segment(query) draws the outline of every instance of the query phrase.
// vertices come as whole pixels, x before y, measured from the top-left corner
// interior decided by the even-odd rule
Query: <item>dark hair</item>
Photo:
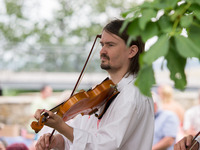
[[[40,88],[40,92],[46,91],[45,90],[46,88],[51,86],[47,84],[46,84],[42,85],[42,87]]]
[[[118,36],[122,39],[123,39],[126,44],[127,44],[129,36],[127,33],[127,30],[128,26],[124,29],[122,33],[120,33],[120,30],[124,22],[124,20],[121,20],[118,19],[114,20],[107,24],[103,29],[104,31],[109,32]],[[135,38],[137,39],[130,42],[130,46],[135,45],[138,47],[138,51],[136,55],[131,59],[131,62],[129,68],[128,73],[137,74],[139,70],[139,58],[140,52],[141,54],[144,50],[145,45],[142,40],[140,36],[139,36]]]

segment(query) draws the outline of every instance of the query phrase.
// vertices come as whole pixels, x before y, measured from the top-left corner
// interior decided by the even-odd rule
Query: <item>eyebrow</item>
[[[105,42],[100,41],[101,44],[118,44],[115,42],[110,41],[103,43]]]

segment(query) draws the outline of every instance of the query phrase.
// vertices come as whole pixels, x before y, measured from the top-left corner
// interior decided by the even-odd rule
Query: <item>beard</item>
[[[104,64],[104,60],[102,60],[101,65],[100,65],[102,69],[107,70],[111,69],[111,66],[108,64]],[[99,57],[102,58],[107,59],[109,62],[110,58],[105,54],[103,54]]]
[[[101,64],[100,67],[101,65],[101,69],[108,70],[112,69],[111,68],[110,65],[106,64]]]

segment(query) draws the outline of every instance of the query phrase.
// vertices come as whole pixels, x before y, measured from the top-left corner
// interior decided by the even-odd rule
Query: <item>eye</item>
[[[107,45],[110,47],[114,46],[114,44],[111,44],[111,43]]]

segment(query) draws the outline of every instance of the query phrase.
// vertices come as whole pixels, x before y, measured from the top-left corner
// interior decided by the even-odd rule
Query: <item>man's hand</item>
[[[62,124],[65,124],[62,118],[58,115],[53,113],[53,112],[43,109],[38,109],[35,114],[34,116],[38,121],[40,118],[42,113],[47,113],[48,115],[47,120],[43,123],[46,125],[57,130],[61,127]]]
[[[48,113],[48,116],[46,122],[44,124],[50,127],[55,129],[56,130],[60,133],[62,134],[72,142],[73,142],[74,137],[73,134],[73,128],[66,124],[63,120],[59,115],[53,113],[53,112],[45,110],[46,109],[38,109],[35,114],[34,116],[38,121],[40,118],[42,113]],[[48,135],[46,138],[46,135],[42,141],[45,141],[42,143],[41,143],[43,147],[44,144],[43,143],[47,140],[44,139],[48,138],[49,139]]]
[[[47,150],[53,148],[58,148],[62,150],[63,148],[64,150],[64,141],[61,135],[57,134],[58,135],[54,135],[51,137],[51,141],[49,141],[50,135],[50,133],[47,133],[40,137],[35,146],[36,150]]]
[[[191,135],[188,136],[183,138],[179,141],[179,142],[175,144],[174,149],[175,150],[186,150],[186,147],[191,145],[192,143],[193,136]]]

